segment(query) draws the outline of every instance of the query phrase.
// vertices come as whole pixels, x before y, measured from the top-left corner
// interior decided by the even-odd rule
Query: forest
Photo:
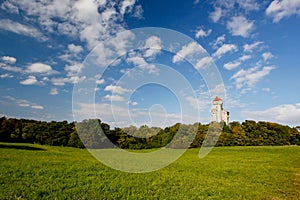
[[[172,126],[163,128],[155,127],[149,127],[146,125],[139,127],[131,126],[123,128],[115,128],[111,129],[109,124],[103,122],[99,119],[88,119],[80,122],[54,121],[49,122],[26,119],[19,119],[2,117],[0,120],[0,142],[25,143],[36,143],[44,145],[59,146],[66,146],[80,148],[109,148],[113,147],[111,143],[123,149],[146,149],[163,147],[168,145],[173,138],[172,146],[169,147],[179,148],[184,147],[186,141],[193,141],[189,145],[190,148],[196,148],[201,146],[207,134],[208,128],[219,129],[221,126],[217,124],[206,124],[196,123],[187,125],[178,123]],[[216,146],[260,146],[283,145],[300,145],[300,126],[292,127],[271,122],[247,120],[241,123],[235,121],[223,126],[219,132],[218,139]],[[176,140],[176,133],[183,135],[180,139]],[[80,131],[80,138],[77,132]],[[95,128],[101,126],[101,129]]]

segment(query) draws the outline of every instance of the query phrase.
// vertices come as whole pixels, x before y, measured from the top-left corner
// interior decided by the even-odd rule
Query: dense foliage
[[[7,118],[3,117],[0,120],[0,142],[10,142],[35,143],[56,146],[69,146],[73,147],[84,148],[83,142],[87,148],[95,148],[114,147],[110,142],[124,149],[139,149],[156,148],[166,146],[177,148],[184,147],[188,141],[193,141],[190,146],[191,148],[200,147],[206,137],[208,129],[218,129],[216,125],[210,126],[206,124],[196,123],[191,125],[187,125],[178,123],[172,126],[163,129],[156,127],[149,127],[145,125],[138,128],[132,126],[124,128],[118,128],[110,129],[109,125],[100,121],[99,119],[91,119],[80,122],[74,122],[70,123],[66,121],[57,122],[55,121],[50,122],[22,119]],[[216,146],[251,146],[274,145],[300,145],[300,137],[299,126],[292,128],[291,127],[270,122],[256,122],[251,120],[247,120],[241,124],[238,122],[231,122],[228,126],[224,126],[221,134],[218,139]],[[176,137],[179,133],[182,136],[178,139]],[[80,131],[80,138],[78,135],[77,130]],[[173,139],[172,145],[168,143]]]

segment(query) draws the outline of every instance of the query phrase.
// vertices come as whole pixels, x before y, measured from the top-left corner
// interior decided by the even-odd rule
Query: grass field
[[[143,174],[133,174],[117,171],[105,166],[91,156],[87,150],[63,147],[54,147],[37,145],[0,143],[0,199],[299,199],[300,195],[300,147],[291,146],[279,147],[217,147],[206,157],[202,159],[198,158],[199,149],[190,149],[177,161],[167,167],[157,171]]]

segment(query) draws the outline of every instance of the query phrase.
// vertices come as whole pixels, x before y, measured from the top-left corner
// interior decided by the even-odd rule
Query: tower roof
[[[223,100],[217,96],[216,96],[214,100],[214,101],[218,101]]]

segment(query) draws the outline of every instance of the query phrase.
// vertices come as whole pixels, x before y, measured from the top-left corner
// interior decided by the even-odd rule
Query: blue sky
[[[300,84],[299,73],[300,53],[300,0],[272,1],[240,0],[206,1],[200,0],[190,1],[126,0],[120,1],[98,0],[63,1],[57,0],[43,2],[31,0],[25,1],[8,0],[0,2],[0,115],[19,118],[31,118],[41,120],[73,120],[72,101],[73,85],[85,82],[88,78],[81,73],[85,58],[100,43],[123,31],[145,27],[162,27],[182,33],[194,40],[206,50],[208,60],[213,62],[221,75],[227,95],[221,96],[224,100],[224,106],[230,113],[230,121],[242,121],[249,119],[271,121],[293,126],[300,125],[300,98],[299,94]],[[122,126],[147,124],[151,126],[167,126],[177,122],[192,123],[199,121],[207,124],[210,120],[211,103],[215,93],[209,91],[205,81],[193,66],[185,60],[176,61],[176,54],[180,55],[184,58],[194,55],[198,47],[190,43],[179,47],[173,54],[164,50],[164,41],[157,35],[150,36],[144,45],[151,51],[137,52],[127,52],[114,63],[107,67],[102,76],[97,77],[95,91],[95,105],[81,104],[73,109],[83,118],[90,116],[91,108],[95,108],[96,116],[113,126]],[[141,82],[143,76],[165,79],[171,85],[147,84],[140,84],[138,88],[129,88],[129,69],[140,69],[134,74]],[[191,96],[184,89],[184,80],[188,81],[193,91]],[[130,35],[126,35],[115,47],[122,49]],[[108,51],[102,52],[99,47],[100,55],[106,55]],[[119,79],[127,78],[125,84]],[[176,78],[186,78],[176,82]],[[160,64],[170,67],[164,69]]]

